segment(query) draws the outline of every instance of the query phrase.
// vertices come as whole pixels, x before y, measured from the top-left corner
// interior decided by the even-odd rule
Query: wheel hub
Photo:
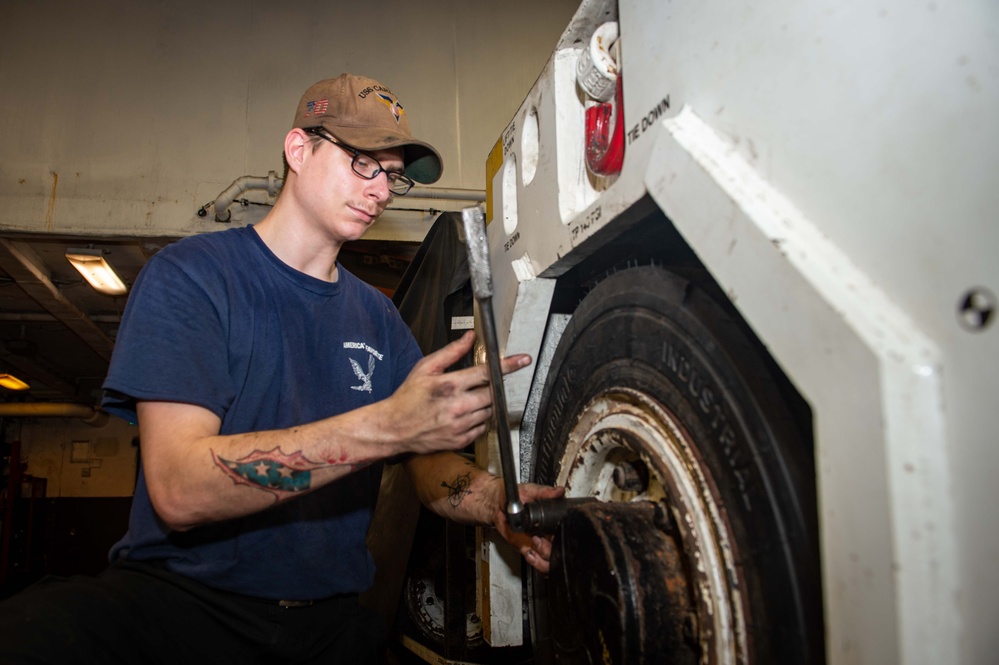
[[[552,621],[556,646],[561,657],[569,662],[589,662],[588,654],[596,655],[601,662],[626,664],[658,662],[668,653],[670,663],[698,663],[699,649],[691,628],[696,615],[692,591],[688,585],[681,552],[674,538],[660,528],[669,524],[662,506],[648,501],[630,503],[590,503],[570,511],[560,525],[554,540],[549,590]]]

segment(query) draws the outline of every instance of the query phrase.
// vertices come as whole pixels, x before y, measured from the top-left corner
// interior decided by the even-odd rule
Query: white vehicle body
[[[999,286],[999,104],[999,4],[985,0],[950,3],[866,2],[851,0],[840,3],[595,0],[583,3],[489,159],[488,229],[496,316],[503,353],[539,353],[557,278],[585,257],[598,255],[608,238],[629,233],[632,206],[650,199],[681,234],[811,407],[813,415],[826,658],[829,663],[984,663],[999,653],[995,617],[999,615],[999,491],[994,406],[999,389],[999,332],[990,316]],[[618,22],[626,148],[620,176],[599,179],[586,173],[583,114],[588,103],[576,84],[576,64],[597,25]],[[502,548],[483,542],[481,589],[486,635],[494,645],[521,643],[520,573]],[[506,391],[516,441],[532,385],[544,384],[546,366],[540,363],[507,379]],[[482,449],[482,461],[497,470],[496,456]]]

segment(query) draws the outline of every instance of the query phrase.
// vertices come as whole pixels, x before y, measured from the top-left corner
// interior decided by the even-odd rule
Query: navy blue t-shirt
[[[163,249],[148,262],[135,283],[126,308],[105,385],[104,409],[135,423],[135,400],[177,401],[202,406],[222,418],[221,435],[299,426],[366,405],[389,396],[403,381],[422,354],[389,298],[340,267],[336,284],[316,279],[285,265],[265,245],[251,226],[185,238]],[[178,533],[166,529],[152,510],[143,475],[139,475],[127,533],[111,552],[111,559],[163,560],[169,569],[221,589],[258,597],[307,599],[366,590],[373,580],[374,565],[364,543],[382,469],[377,463],[315,491],[256,514]],[[209,449],[202,463],[212,463]]]

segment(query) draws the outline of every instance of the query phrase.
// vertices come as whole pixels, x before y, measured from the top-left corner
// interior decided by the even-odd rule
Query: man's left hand
[[[529,534],[514,532],[508,523],[503,507],[494,513],[494,525],[505,540],[518,549],[528,563],[540,573],[545,574],[549,573],[549,560],[551,552],[551,536],[533,536]],[[521,502],[525,504],[538,499],[554,499],[564,497],[564,488],[539,485],[531,483],[525,483],[518,486],[519,497]]]

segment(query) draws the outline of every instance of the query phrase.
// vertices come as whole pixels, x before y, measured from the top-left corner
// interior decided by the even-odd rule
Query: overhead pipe
[[[29,403],[10,402],[12,403],[0,403],[0,417],[49,417],[80,418],[85,424],[100,428],[108,421],[109,416],[106,412],[90,406],[74,403],[45,402]]]
[[[476,202],[481,202],[485,201],[485,190],[425,187],[413,187],[406,196],[407,198],[440,199]]]
[[[218,196],[213,204],[216,222],[226,223],[230,221],[231,215],[228,209],[239,196],[248,190],[266,190],[269,196],[275,197],[283,185],[283,179],[274,171],[269,171],[268,176],[264,177],[245,175],[237,179],[224,191]]]

